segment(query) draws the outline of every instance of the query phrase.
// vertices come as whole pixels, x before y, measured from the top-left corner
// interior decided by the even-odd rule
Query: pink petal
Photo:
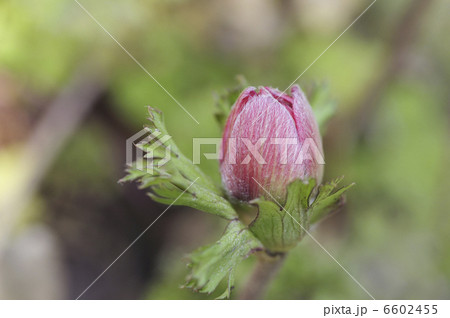
[[[232,195],[243,200],[250,200],[266,192],[252,179],[254,178],[265,188],[273,192],[283,192],[284,180],[289,179],[292,172],[291,164],[279,165],[281,153],[278,145],[274,145],[270,144],[270,138],[297,138],[297,133],[295,124],[290,113],[283,104],[277,102],[273,95],[262,89],[258,95],[249,100],[247,105],[240,112],[234,121],[234,124],[229,137],[236,138],[236,164],[229,164],[226,157],[222,163],[221,170],[224,184]],[[261,164],[257,162],[244,143],[242,138],[248,138],[253,145],[262,137],[269,138],[263,145],[259,152],[268,164]],[[291,154],[296,152],[296,146],[288,146],[288,158],[292,158]],[[248,164],[241,164],[249,154],[251,159]]]

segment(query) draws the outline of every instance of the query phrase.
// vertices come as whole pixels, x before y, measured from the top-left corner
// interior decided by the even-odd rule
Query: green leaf
[[[234,104],[238,98],[241,92],[249,85],[247,81],[243,75],[237,75],[236,79],[238,83],[237,85],[231,88],[226,90],[223,94],[215,94],[216,106],[217,109],[214,115],[221,129],[223,129],[231,109]]]
[[[341,179],[322,185],[317,190],[315,179],[311,179],[306,183],[299,179],[289,184],[286,201],[283,207],[275,200],[260,198],[252,201],[251,203],[257,205],[258,209],[257,216],[249,226],[250,231],[258,238],[269,251],[274,252],[285,252],[296,246],[299,241],[303,238],[310,225],[318,221],[335,208],[343,201],[343,193],[350,188],[353,184],[347,186],[334,191],[338,183]]]
[[[199,292],[211,294],[222,280],[226,278],[228,283],[225,292],[217,298],[229,298],[234,285],[234,276],[237,265],[254,252],[264,249],[262,245],[248,229],[237,219],[230,222],[222,238],[215,243],[200,248],[190,254],[190,264],[191,272],[187,279],[185,286]]]
[[[267,201],[262,198],[251,201],[258,206],[258,213],[256,218],[249,226],[250,231],[260,240],[267,249],[273,252],[279,251],[285,249],[283,222],[285,212],[275,203],[271,201]]]
[[[332,211],[336,209],[344,203],[344,198],[343,193],[355,185],[354,183],[341,188],[335,190],[338,184],[343,178],[340,178],[320,186],[318,194],[310,208],[309,215],[309,221],[311,225],[319,221],[328,214]]]
[[[336,101],[332,100],[330,96],[330,89],[328,84],[324,83],[316,84],[318,83],[314,84],[308,97],[310,103],[312,108],[322,136],[326,131],[328,120],[335,114],[337,107]]]
[[[285,252],[297,245],[297,244],[305,234],[304,229],[308,230],[309,226],[307,216],[307,212],[309,205],[309,198],[315,185],[315,180],[311,179],[309,183],[305,183],[299,179],[289,184],[287,194],[286,204],[282,207],[279,202],[268,201],[263,198],[253,200],[251,203],[258,205],[258,214],[254,221],[250,224],[249,228],[259,240],[263,243],[266,248],[272,252]]]
[[[220,188],[215,185],[209,177],[202,172],[200,168],[192,163],[188,158],[184,156],[168,133],[163,122],[163,117],[160,111],[149,107],[150,118],[150,125],[146,128],[149,135],[135,146],[140,149],[145,153],[145,157],[135,162],[127,170],[127,175],[118,182],[132,181],[136,181],[140,183],[140,188],[151,190],[148,194],[151,198],[160,203],[189,206],[224,218],[230,220],[237,218],[237,214],[230,203],[224,197]],[[168,153],[171,159],[162,161]]]

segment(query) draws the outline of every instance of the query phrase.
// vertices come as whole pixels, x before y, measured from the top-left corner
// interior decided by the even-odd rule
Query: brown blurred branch
[[[12,188],[0,205],[2,221],[0,223],[0,233],[3,237],[7,238],[17,220],[37,189],[48,170],[68,139],[76,130],[85,116],[91,109],[104,90],[103,85],[99,79],[92,79],[88,67],[83,66],[76,72],[67,85],[48,107],[44,112],[35,127],[31,132],[24,148],[23,153],[17,163],[17,171],[23,172],[16,186]],[[3,238],[0,242],[6,242]]]
[[[239,298],[245,300],[251,300],[262,299],[270,283],[275,276],[278,272],[282,265],[285,257],[284,255],[269,256],[264,252],[260,252],[264,254],[258,255],[258,261],[253,272],[251,276],[247,282]]]
[[[408,54],[415,41],[418,34],[423,17],[432,3],[432,0],[413,0],[400,20],[392,37],[389,44],[388,53],[390,57],[384,71],[371,87],[369,87],[361,100],[357,102],[357,112],[350,121],[356,123],[355,134],[359,141],[364,141],[370,132],[371,120],[375,115],[379,101],[384,92],[397,75],[403,71],[407,67],[408,61]]]

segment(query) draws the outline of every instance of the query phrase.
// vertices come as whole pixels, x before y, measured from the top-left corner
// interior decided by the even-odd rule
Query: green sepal
[[[315,185],[314,179],[307,183],[302,182],[299,178],[288,185],[286,204],[282,207],[279,202],[269,201],[264,198],[259,198],[250,202],[258,206],[258,214],[254,221],[250,224],[249,228],[270,252],[285,252],[296,246],[297,244],[305,234],[304,229],[308,230],[309,226],[307,215],[309,198]],[[273,198],[268,196],[269,200]]]
[[[144,152],[146,156],[138,162],[134,162],[126,171],[127,175],[118,182],[132,181],[136,181],[140,183],[140,189],[150,189],[148,195],[157,202],[168,204],[189,206],[224,218],[230,220],[237,218],[237,214],[230,203],[224,197],[221,189],[214,184],[210,178],[201,171],[199,167],[193,164],[188,158],[184,156],[168,133],[164,125],[162,112],[153,108],[149,107],[150,119],[150,125],[146,128],[149,134],[144,143],[140,143],[136,146]],[[170,154],[170,159],[162,165],[158,164],[168,151]]]
[[[247,81],[243,75],[237,75],[236,79],[238,83],[234,87],[227,89],[224,93],[220,94],[214,94],[217,109],[214,115],[221,129],[223,129],[225,125],[227,119],[232,107],[238,98],[241,92],[249,85]]]
[[[227,278],[227,289],[217,298],[229,298],[234,285],[234,276],[237,265],[254,252],[264,249],[262,243],[246,228],[242,222],[236,219],[231,221],[222,237],[215,243],[200,248],[196,250],[189,255],[190,261],[189,266],[191,271],[187,278],[185,286],[199,292],[211,294],[223,279]]]
[[[331,212],[343,205],[345,198],[344,193],[349,189],[355,185],[355,182],[343,187],[336,189],[341,180],[342,181],[343,177],[336,179],[332,181],[319,186],[318,194],[309,209],[309,223],[313,224],[321,220]]]
[[[258,212],[256,217],[249,226],[250,231],[262,242],[266,249],[274,253],[285,252],[296,246],[309,229],[310,225],[317,222],[337,207],[343,199],[343,193],[350,188],[353,184],[347,186],[336,190],[337,185],[342,179],[338,179],[320,186],[317,189],[315,179],[311,179],[306,183],[299,179],[289,183],[287,193],[286,202],[283,206],[269,195],[254,200],[250,203],[257,205]]]
[[[328,122],[335,113],[337,108],[337,102],[330,97],[330,86],[326,83],[315,83],[310,90],[308,97],[309,101],[314,113],[314,115],[318,124],[321,135],[325,134]]]

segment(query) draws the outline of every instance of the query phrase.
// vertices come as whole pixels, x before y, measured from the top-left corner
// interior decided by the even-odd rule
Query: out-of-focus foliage
[[[214,119],[214,93],[234,85],[236,74],[243,74],[252,85],[268,85],[284,89],[313,62],[368,5],[370,1],[344,0],[340,6],[333,0],[244,1],[159,1],[119,0],[79,1],[201,124],[196,124],[74,1],[46,0],[39,1],[8,0],[0,2],[0,86],[16,88],[0,89],[0,135],[6,137],[5,129],[24,132],[0,144],[0,203],[9,197],[23,171],[16,163],[36,123],[49,104],[80,69],[88,69],[104,83],[108,97],[108,110],[132,131],[139,131],[146,122],[146,105],[164,110],[168,130],[189,159],[192,155],[192,137],[218,137],[222,134]],[[381,89],[376,85],[389,67],[395,48],[391,41],[404,14],[415,0],[379,1],[309,68],[297,82],[305,89],[314,82],[325,80],[337,105],[336,116],[329,123],[324,141],[326,179],[345,174],[344,182],[356,181],[356,185],[348,194],[346,207],[312,229],[312,233],[348,271],[377,298],[448,298],[450,291],[450,173],[446,166],[450,159],[450,117],[448,84],[450,80],[450,44],[447,40],[450,27],[448,0],[435,0],[417,17],[419,26],[402,60],[406,66],[392,72]],[[119,129],[106,129],[101,114],[86,119],[66,144],[43,180],[44,189],[52,189],[50,195],[44,191],[34,193],[22,216],[9,225],[17,238],[27,226],[50,223],[55,216],[74,211],[81,215],[93,205],[106,220],[124,189],[116,183],[125,160],[117,149],[125,146],[125,136],[114,135]],[[364,291],[314,242],[306,238],[288,257],[280,273],[267,294],[267,298],[284,299],[368,298]],[[180,257],[194,247],[219,238],[224,226],[206,217],[201,222],[189,223],[185,241],[162,243],[147,253],[155,256],[152,266],[153,275],[138,294],[142,298],[209,298],[179,287],[187,271]],[[119,255],[106,248],[85,254],[98,266],[86,267],[79,293]],[[99,215],[81,220],[64,219],[59,243],[66,243],[90,230],[101,233],[103,228],[90,228]],[[166,232],[158,232],[157,224],[145,234],[150,241],[160,236],[177,237],[186,221],[177,215],[170,220],[181,226],[175,231],[162,221]],[[251,270],[254,259],[247,259],[236,271],[236,290],[243,286]],[[376,101],[369,107],[367,126],[362,127],[358,115],[365,109],[362,101],[374,91]],[[201,168],[220,184],[217,162],[202,158]],[[140,227],[127,227],[136,237],[150,222],[130,213],[129,218],[146,222]],[[23,294],[11,289],[4,290],[0,289],[0,298]],[[122,264],[140,263],[132,254],[124,254]],[[113,269],[96,284],[106,284],[116,273]],[[2,249],[12,245],[0,234],[0,259]],[[0,277],[10,268],[1,261]],[[73,255],[83,255],[83,246],[77,246]],[[71,275],[71,260],[62,275]],[[118,244],[124,249],[133,239]],[[153,204],[148,212],[161,212]],[[122,281],[140,280],[134,277],[123,277]],[[33,158],[29,158],[28,165],[33,170]],[[125,215],[130,211],[125,209],[116,213]],[[68,209],[54,212],[55,206]],[[106,260],[102,263],[96,260],[100,256]],[[125,225],[114,233],[125,231]],[[7,212],[0,210],[0,219]]]

